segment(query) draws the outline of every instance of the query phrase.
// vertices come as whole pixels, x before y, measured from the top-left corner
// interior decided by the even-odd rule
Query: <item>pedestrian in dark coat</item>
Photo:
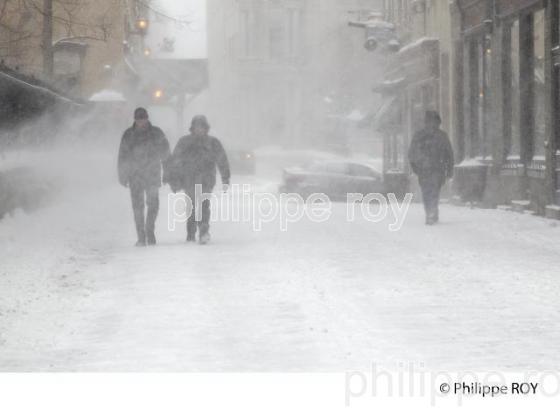
[[[169,171],[164,180],[170,184],[174,192],[183,190],[189,198],[193,206],[192,212],[187,223],[187,242],[194,242],[196,238],[197,227],[199,231],[199,242],[204,245],[209,241],[210,201],[206,199],[201,201],[196,194],[210,194],[215,187],[217,178],[217,168],[220,172],[224,192],[228,189],[231,177],[229,162],[225,151],[220,141],[216,138],[209,135],[210,126],[205,116],[195,116],[192,121],[189,135],[182,137],[174,150],[170,164]],[[201,215],[196,214],[200,206]]]
[[[121,141],[118,160],[118,171],[120,184],[130,189],[135,222],[138,238],[137,246],[156,245],[155,231],[155,223],[159,210],[159,189],[162,184],[162,166],[165,166],[171,155],[169,143],[162,130],[150,123],[147,111],[143,107],[135,110],[133,126],[125,131]],[[143,217],[147,206],[147,217]]]
[[[418,176],[420,185],[422,190],[423,200],[426,213],[426,224],[431,225],[436,224],[439,220],[439,203],[441,190],[447,179],[453,178],[454,162],[454,157],[452,147],[448,137],[446,133],[440,129],[441,123],[441,119],[438,113],[434,111],[427,111],[425,118],[425,127],[414,135],[409,152],[409,159],[413,172]]]

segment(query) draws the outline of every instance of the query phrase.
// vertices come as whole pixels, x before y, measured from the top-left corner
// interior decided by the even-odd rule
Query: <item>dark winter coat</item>
[[[454,154],[448,137],[446,133],[440,130],[434,132],[424,129],[415,134],[412,141],[409,152],[409,159],[413,172],[420,177],[425,177],[436,176],[444,179],[453,177],[454,161]]]
[[[169,143],[162,130],[149,124],[148,128],[144,130],[140,130],[134,126],[125,131],[121,141],[118,160],[118,167],[119,181],[123,184],[129,184],[133,181],[141,184],[147,187],[161,186],[162,178],[162,166],[165,166],[171,154]]]
[[[231,176],[229,162],[225,151],[221,143],[217,138],[210,136],[199,136],[189,135],[181,138],[177,144],[172,156],[167,174],[164,178],[165,182],[169,182],[174,192],[183,189],[190,192],[198,184],[202,185],[203,189],[208,191],[213,189],[216,183],[217,172],[216,169],[219,168],[223,184],[229,184]]]

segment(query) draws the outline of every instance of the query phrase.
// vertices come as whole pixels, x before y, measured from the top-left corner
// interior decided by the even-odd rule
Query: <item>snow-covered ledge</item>
[[[463,160],[460,164],[456,165],[456,168],[469,168],[484,167],[488,167],[488,164],[482,161],[481,159],[477,158],[470,158]]]

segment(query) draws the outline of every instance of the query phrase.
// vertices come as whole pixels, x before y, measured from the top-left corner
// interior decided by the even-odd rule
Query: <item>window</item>
[[[552,44],[554,47],[560,45],[560,2],[554,1],[549,4],[552,9],[551,13],[552,15],[552,25],[551,30]]]
[[[301,25],[301,13],[299,9],[291,8],[293,9],[288,9],[288,56],[291,58],[296,58],[299,54],[301,33],[300,29]]]
[[[488,135],[488,127],[490,103],[491,77],[491,72],[492,64],[491,60],[492,56],[492,50],[491,37],[488,35],[482,38],[479,45],[480,71],[481,73],[479,85],[480,92],[479,97],[479,133],[481,141],[480,154],[484,159],[492,156],[492,150],[491,141]]]
[[[322,163],[314,162],[316,163],[312,163],[309,167],[309,171],[317,173],[323,173],[327,172],[327,168],[326,164]]]
[[[278,8],[269,10],[268,28],[269,36],[269,56],[272,60],[281,61],[286,58],[286,42],[287,38],[286,34],[286,17],[285,10]]]
[[[487,136],[488,110],[489,103],[491,56],[492,51],[491,46],[491,41],[489,36],[478,36],[471,39],[469,46],[469,89],[468,91],[470,108],[468,122],[470,129],[469,138],[467,141],[467,152],[470,157],[485,157],[490,156],[492,152],[490,146],[491,142]]]
[[[254,14],[249,10],[241,10],[240,15],[240,55],[243,57],[255,57],[255,27]]]
[[[55,51],[53,56],[54,62],[54,75],[59,76],[79,75],[82,69],[81,64],[81,58],[79,53],[74,51],[66,50]]]
[[[338,162],[327,163],[327,171],[328,173],[339,174],[349,174],[349,170],[348,165],[349,164]]]
[[[552,8],[552,24],[551,31],[553,50],[553,58],[555,62],[553,70],[553,75],[552,84],[554,95],[553,112],[560,112],[560,2],[551,2],[550,5]],[[553,138],[555,135],[556,147],[560,147],[560,120],[557,115],[553,117]]]
[[[509,147],[506,148],[506,153],[509,159],[519,159],[521,152],[520,112],[521,105],[520,100],[520,60],[521,56],[520,49],[520,24],[518,19],[511,25],[511,74],[511,125]]]
[[[366,166],[358,164],[349,164],[349,174],[356,177],[371,178],[376,178],[377,176],[375,172],[373,170]]]
[[[511,87],[506,92],[504,104],[511,113],[506,113],[506,120],[510,119],[511,127],[506,134],[506,145],[505,152],[510,160],[519,161],[527,165],[534,159],[544,160],[546,135],[546,89],[544,67],[545,69],[545,10],[540,10],[534,13],[522,15],[510,24],[510,67]]]
[[[545,65],[545,10],[540,10],[533,15],[533,58],[534,84],[533,89],[534,97],[533,101],[534,123],[533,143],[535,147],[533,151],[535,159],[544,159],[545,152],[546,130],[545,126],[546,118],[546,89],[544,69]]]

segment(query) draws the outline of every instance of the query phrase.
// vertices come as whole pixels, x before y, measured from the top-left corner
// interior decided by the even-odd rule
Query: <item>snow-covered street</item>
[[[414,204],[401,232],[392,233],[385,224],[373,224],[363,220],[346,223],[346,205],[336,204],[330,221],[320,224],[304,220],[281,233],[277,224],[265,225],[263,232],[254,232],[250,223],[219,222],[213,225],[213,242],[207,247],[186,244],[183,224],[175,233],[166,231],[166,189],[161,190],[162,207],[158,224],[158,247],[137,250],[128,193],[116,184],[113,159],[108,157],[105,163],[83,161],[80,166],[97,170],[86,177],[68,178],[57,200],[48,207],[28,215],[19,213],[0,222],[0,371],[340,371],[366,369],[373,363],[395,368],[401,363],[425,363],[425,367],[446,370],[539,369],[560,367],[560,227],[545,219],[495,210],[474,210],[444,205],[441,226],[425,228],[421,206]]]

